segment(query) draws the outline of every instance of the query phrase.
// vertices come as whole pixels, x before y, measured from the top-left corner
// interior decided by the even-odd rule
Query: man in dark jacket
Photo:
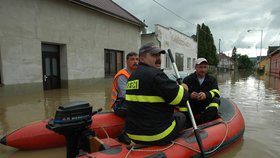
[[[183,83],[187,84],[189,88],[190,97],[189,101],[194,115],[201,115],[202,121],[203,122],[208,122],[210,121],[218,118],[218,111],[220,103],[219,96],[220,98],[220,93],[218,88],[218,84],[215,78],[207,74],[208,68],[208,63],[206,59],[204,58],[197,58],[195,67],[196,71],[185,78],[184,77]],[[197,122],[200,123],[202,122]]]
[[[133,140],[136,143],[150,145],[164,145],[170,143],[186,125],[186,118],[184,114],[180,112],[174,112],[174,107],[178,105],[182,109],[186,109],[186,102],[189,96],[187,91],[187,87],[185,84],[179,85],[174,81],[169,79],[163,71],[161,71],[161,54],[165,54],[165,51],[156,46],[152,42],[142,46],[139,51],[139,64],[136,70],[131,75],[128,81],[126,91],[126,102],[128,105],[125,130],[129,138]]]

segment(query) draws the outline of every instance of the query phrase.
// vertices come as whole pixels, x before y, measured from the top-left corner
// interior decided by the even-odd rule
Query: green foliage
[[[233,51],[232,49],[232,54],[231,58],[233,61],[237,61],[235,60],[238,58],[237,55],[236,51],[237,53],[237,49],[234,45]]]
[[[249,58],[247,55],[241,55],[237,53],[237,49],[234,45],[233,51],[232,49],[232,54],[231,59],[235,62],[235,66],[239,67],[237,68],[240,69],[252,69],[254,65],[254,64]]]
[[[215,46],[213,37],[210,30],[208,26],[203,23],[200,27],[200,25],[197,25],[197,36],[195,36],[199,38],[197,39],[198,43],[198,58],[203,57],[207,59],[210,65],[215,65],[215,67],[218,63],[217,52],[216,46]]]
[[[238,58],[238,68],[241,69],[252,69],[253,68],[253,64],[251,60],[249,59],[247,55],[239,55]]]
[[[214,74],[214,71],[209,69],[208,69],[207,73],[210,74]]]

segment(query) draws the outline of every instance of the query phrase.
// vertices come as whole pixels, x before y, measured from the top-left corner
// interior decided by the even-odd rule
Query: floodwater
[[[214,157],[222,158],[266,157],[273,158],[278,158],[280,154],[279,148],[280,140],[280,78],[265,76],[259,76],[249,72],[236,73],[231,72],[217,74],[217,77],[222,97],[229,98],[236,103],[244,116],[246,127],[243,140],[242,140],[224,152]],[[87,101],[96,109],[103,107],[103,111],[109,111],[108,105],[110,100],[111,87],[112,83],[112,78],[107,78],[103,79],[69,81],[68,88],[56,90],[43,91],[35,84],[19,85],[0,87],[0,135],[10,132],[28,123],[48,118],[53,117],[58,106],[66,102],[78,100]],[[28,158],[33,157],[50,158],[66,158],[65,147],[59,148],[31,151],[20,151],[16,149],[2,145],[0,145],[0,158]]]

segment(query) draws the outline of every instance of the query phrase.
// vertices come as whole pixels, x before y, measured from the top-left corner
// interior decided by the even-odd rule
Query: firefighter
[[[189,96],[187,91],[188,87],[184,84],[179,86],[175,81],[169,79],[165,73],[161,69],[161,54],[165,54],[165,51],[160,49],[160,48],[152,43],[149,43],[142,46],[139,51],[139,64],[135,71],[133,72],[128,80],[125,99],[128,105],[125,127],[125,131],[130,139],[135,143],[149,145],[164,145],[170,143],[186,125],[186,116],[180,112],[174,112],[174,107],[179,106],[181,110],[186,109],[186,102]]]
[[[199,58],[196,60],[195,67],[195,72],[184,78],[183,83],[187,84],[189,88],[190,98],[190,100],[189,100],[192,111],[195,115],[200,116],[201,119],[197,119],[197,123],[209,122],[210,121],[219,118],[218,111],[220,104],[220,94],[218,86],[218,84],[215,78],[207,74],[208,68],[209,67],[208,62],[205,58]]]
[[[124,104],[126,89],[125,91],[126,87],[127,81],[130,76],[131,72],[133,72],[136,68],[138,64],[138,54],[134,52],[131,52],[126,55],[126,63],[127,67],[120,70],[114,77],[113,86],[112,85],[111,103],[111,107],[116,115],[123,117],[127,116],[126,115],[126,105]]]

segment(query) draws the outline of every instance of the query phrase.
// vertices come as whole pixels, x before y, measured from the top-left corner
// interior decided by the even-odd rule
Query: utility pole
[[[198,23],[197,26],[196,34],[197,42],[197,57],[198,59],[199,46],[199,28],[200,30]]]
[[[219,39],[219,55],[220,53],[220,45],[221,39]]]
[[[247,32],[256,31],[260,31],[261,33],[260,47],[260,56],[259,61],[261,61],[262,49],[262,43],[263,33],[263,29],[259,30],[247,30]]]

